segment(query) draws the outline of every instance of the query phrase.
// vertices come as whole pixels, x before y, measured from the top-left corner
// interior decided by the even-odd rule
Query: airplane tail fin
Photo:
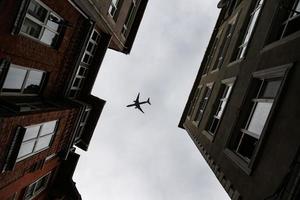
[[[148,98],[147,103],[151,105],[150,100],[150,98]]]

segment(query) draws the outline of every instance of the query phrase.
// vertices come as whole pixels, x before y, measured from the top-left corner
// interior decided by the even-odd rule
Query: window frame
[[[82,89],[84,85],[86,79],[88,75],[90,66],[93,64],[93,60],[97,51],[97,49],[100,45],[100,42],[102,37],[101,33],[96,30],[96,28],[93,28],[86,46],[81,58],[80,59],[80,63],[78,66],[75,76],[71,79],[71,84],[67,92],[67,96],[70,98],[74,99],[79,96]],[[87,62],[84,61],[85,55],[89,55],[89,61]],[[91,53],[88,49],[90,43],[92,45],[92,49]],[[84,73],[83,75],[79,74],[81,69],[84,69]],[[78,80],[79,81],[78,85],[78,87],[76,81]],[[94,35],[96,35],[96,37],[94,40]]]
[[[239,46],[235,47],[234,53],[232,57],[231,62],[238,60],[241,60],[245,58],[248,50],[249,45],[251,41],[261,14],[266,1],[267,0],[257,0],[254,7],[249,15],[249,19],[246,27],[238,43],[238,45]],[[255,21],[253,21],[255,14],[257,14]],[[252,25],[252,30],[250,29],[251,27]],[[251,32],[248,31],[251,30]],[[249,36],[248,34],[249,32]]]
[[[211,110],[210,116],[206,124],[206,126],[205,131],[213,137],[212,140],[217,135],[218,129],[221,123],[229,101],[230,101],[231,96],[235,85],[236,77],[232,77],[232,78],[225,79],[221,81],[221,83],[218,95],[213,105],[212,112]],[[218,118],[214,115],[219,112],[219,108],[222,103],[220,102],[225,102],[225,103],[222,114],[221,115],[218,119],[219,120],[215,129],[215,131],[213,134],[210,130],[211,126],[212,128],[214,118]],[[227,98],[224,97],[225,91],[228,92],[228,90],[226,90],[226,87],[231,87],[231,88],[227,97]]]
[[[23,135],[21,144],[19,148],[18,154],[16,160],[16,162],[19,162],[25,159],[41,152],[45,150],[50,148],[54,140],[56,133],[58,129],[59,124],[59,120],[57,119],[55,120],[53,120],[41,123],[23,127],[24,131],[24,135]],[[31,142],[34,141],[34,145],[31,153],[26,154],[20,157],[19,158],[19,153],[22,146],[22,144]],[[35,138],[27,139],[26,141],[22,141],[24,140],[25,133],[27,129],[28,128],[35,127],[39,126],[39,130],[37,135]],[[37,144],[40,139],[45,137],[49,136],[52,135],[48,146],[43,148],[36,151],[35,151]],[[41,133],[41,131],[44,125],[50,122],[54,122],[55,121],[56,123],[53,132],[45,134],[46,135],[40,135]]]
[[[35,181],[26,187],[26,189],[23,196],[24,200],[31,200],[33,199],[47,188],[50,181],[52,172],[51,171],[49,172],[45,175],[39,178]],[[44,184],[39,190],[35,191],[36,189],[37,184],[38,186],[39,181],[43,181],[43,179],[47,179],[46,180]],[[32,196],[27,197],[26,195],[28,195],[29,189],[33,184],[34,189],[33,187],[33,192]]]
[[[1,75],[3,79],[4,80],[0,80],[0,96],[38,96],[41,92],[45,84],[47,75],[47,72],[45,71],[33,68],[30,68],[15,64],[11,63],[9,63],[5,69],[2,69],[3,76]],[[2,91],[5,90],[3,87],[7,78],[8,73],[10,69],[10,68],[14,68],[24,70],[26,70],[26,73],[21,87],[20,92],[16,92]],[[31,71],[39,72],[43,72],[42,73],[41,81],[39,86],[40,88],[38,92],[36,93],[24,93],[26,82]],[[8,88],[7,90],[9,90]],[[12,88],[11,90],[13,90]]]
[[[135,17],[138,7],[138,1],[140,0],[131,0],[131,4],[129,9],[124,23],[121,31],[121,35],[125,38],[127,38],[127,36],[128,36],[133,23],[134,23]]]
[[[198,101],[197,112],[194,114],[193,119],[193,123],[198,127],[200,126],[203,116],[207,107],[207,105],[209,101],[212,94],[212,93],[214,86],[214,82],[210,82],[205,85],[205,88],[202,89],[202,93],[199,102]],[[201,112],[201,117],[200,115]]]
[[[51,14],[51,13],[56,17],[62,22],[64,22],[64,19],[50,8],[46,4],[39,0],[29,0],[28,3],[27,7],[25,7],[25,14],[23,18],[22,17],[19,30],[19,34],[25,36],[38,42],[44,45],[51,47],[56,47],[58,42],[59,38],[63,31],[62,30],[62,25],[58,24],[58,30],[56,31],[51,28],[52,27],[47,26],[47,22],[48,18]],[[29,5],[31,1],[35,1],[37,3],[46,10],[47,10],[47,14],[44,22],[41,21],[28,13]],[[38,38],[35,37],[27,33],[22,31],[22,27],[26,19],[26,18],[33,22],[39,26],[41,27],[41,29]],[[41,40],[43,34],[45,30],[46,29],[55,34],[57,37],[56,41],[51,44],[47,44],[47,43]]]
[[[235,31],[238,21],[240,13],[241,12],[237,12],[229,21],[225,29],[226,29],[224,32],[224,36],[217,55],[216,60],[215,60],[213,65],[212,66],[212,72],[219,70],[222,66],[224,62],[225,57],[226,57],[229,46],[231,42],[232,37]]]
[[[81,113],[80,118],[78,122],[78,127],[76,128],[75,135],[75,144],[79,143],[85,127],[87,123],[87,121],[92,111],[92,106],[91,106],[87,104],[85,104],[84,108]]]
[[[123,0],[116,0],[116,2],[114,5],[113,1],[115,0],[111,0],[110,5],[108,9],[108,15],[115,21],[117,21],[121,7],[123,3]]]
[[[209,54],[208,54],[206,62],[204,68],[202,75],[204,75],[208,74],[208,71],[209,73],[211,67],[214,60],[215,55],[217,51],[223,31],[223,28],[221,28],[217,34],[215,38],[211,49],[210,50]]]
[[[190,119],[191,119],[191,118],[193,115],[195,111],[195,108],[201,94],[202,90],[202,85],[199,85],[196,90],[190,105],[190,107],[188,111],[187,118]]]
[[[226,143],[226,147],[223,152],[237,165],[247,174],[250,175],[255,165],[258,161],[258,157],[259,153],[263,150],[263,145],[266,139],[266,135],[268,134],[268,130],[272,124],[274,117],[276,109],[280,106],[278,102],[282,96],[283,89],[286,85],[287,79],[290,71],[293,65],[293,63],[283,65],[274,67],[257,71],[252,74],[252,78],[248,87],[242,103],[247,110],[247,112],[241,113],[246,109],[240,109],[235,120],[235,126],[232,127],[231,133]],[[270,110],[256,146],[255,146],[252,157],[249,161],[245,160],[234,151],[234,144],[238,137],[241,127],[243,127],[244,122],[250,118],[252,109],[251,102],[253,96],[254,88],[256,83],[255,79],[273,79],[275,78],[281,78],[281,83],[279,87]]]

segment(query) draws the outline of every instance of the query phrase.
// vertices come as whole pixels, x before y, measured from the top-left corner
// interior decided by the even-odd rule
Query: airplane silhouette
[[[150,100],[150,98],[146,99],[148,100],[146,101],[139,102],[139,97],[140,93],[138,93],[136,100],[135,99],[133,104],[126,105],[128,106],[125,107],[129,107],[136,106],[134,107],[138,109],[143,113],[145,112],[141,109],[140,105],[142,104],[149,103],[147,104],[151,105]]]

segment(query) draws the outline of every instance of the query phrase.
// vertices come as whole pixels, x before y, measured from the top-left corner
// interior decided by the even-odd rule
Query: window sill
[[[213,135],[207,131],[205,129],[204,131],[203,129],[202,134],[207,137],[207,139],[211,142],[213,142],[214,138],[214,135]]]
[[[227,147],[224,151],[224,154],[229,158],[240,168],[248,175],[250,176],[252,171],[252,168],[249,167],[249,164],[240,157],[235,153],[229,149]]]
[[[215,73],[219,71],[219,68],[217,68],[215,69],[210,72],[211,74]]]
[[[228,64],[227,67],[232,67],[236,65],[239,65],[244,59],[245,58],[241,58],[237,60],[235,60],[233,61]]]
[[[290,42],[296,39],[300,38],[300,31],[298,31],[294,33],[287,36],[283,38],[266,45],[260,52],[261,54],[275,48]]]
[[[206,77],[208,73],[206,73],[202,75],[202,78]]]

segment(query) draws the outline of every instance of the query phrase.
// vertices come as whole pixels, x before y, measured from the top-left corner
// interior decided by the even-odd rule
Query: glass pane
[[[55,40],[54,40],[56,36],[57,35],[53,32],[45,28],[42,36],[41,41],[45,43],[46,44],[51,45],[53,44]]]
[[[226,101],[220,101],[220,104],[218,110],[216,114],[216,116],[220,119],[222,115],[226,105]]]
[[[44,22],[48,12],[47,10],[35,1],[33,0],[31,0],[31,1],[28,8],[28,13],[33,16],[37,19],[41,21],[42,22]]]
[[[26,17],[23,23],[21,28],[21,32],[25,33],[29,35],[38,39],[42,28],[43,27],[39,25],[32,21],[27,18]]]
[[[272,105],[272,103],[260,102],[258,102],[256,106],[249,124],[247,129],[251,132],[255,133],[259,135],[260,135],[264,127],[266,121],[269,115]]]
[[[91,36],[92,40],[97,41],[98,33],[94,30],[92,34],[92,38]]]
[[[281,80],[278,80],[274,81],[268,81],[265,85],[265,86],[262,97],[273,98],[275,97],[277,93],[281,83]]]
[[[24,92],[27,93],[39,93],[40,89],[40,86],[42,81],[43,75],[44,73],[40,71],[30,71],[26,82],[25,85]]]
[[[293,9],[297,12],[294,12],[293,16],[299,15],[300,9],[300,1],[298,1],[298,4],[297,2],[294,8],[296,9]]]
[[[243,156],[244,157],[249,159],[250,160],[252,156],[256,146],[258,140],[257,139],[250,136],[246,134],[243,134],[242,138],[241,136],[241,143],[238,149],[237,148],[237,152]]]
[[[33,148],[35,143],[35,141],[30,141],[32,142],[28,142],[22,143],[22,144],[19,151],[17,158],[20,158],[33,152]]]
[[[79,68],[78,75],[83,76],[85,76],[86,68],[85,68],[81,66]]]
[[[40,126],[32,126],[30,127],[26,127],[26,131],[24,136],[23,141],[29,140],[37,137],[39,132]]]
[[[42,178],[36,182],[35,193],[40,191],[45,188],[47,181],[48,176],[46,176]]]
[[[27,70],[19,68],[17,68],[13,67],[13,64],[12,64],[8,71],[3,87],[3,89],[14,89],[21,90],[23,84],[27,71]]]
[[[56,127],[57,121],[52,121],[48,122],[42,125],[42,127],[41,131],[40,136],[45,135],[51,133],[53,133],[54,132]]]
[[[35,150],[35,152],[45,148],[49,147],[51,140],[53,135],[51,135],[53,134],[49,135],[39,138],[39,141],[38,139],[34,152]]]
[[[93,43],[89,42],[87,48],[87,52],[88,50],[91,54],[93,47]]]
[[[112,0],[112,4],[115,5],[117,5],[118,1],[119,0]]]
[[[34,192],[35,183],[34,183],[30,185],[29,185],[27,189],[26,190],[25,195],[25,199],[28,199],[33,196]]]
[[[47,23],[46,25],[52,29],[53,30],[57,32],[58,32],[59,27],[59,23],[61,22],[60,18],[52,13],[51,13],[48,18]]]

